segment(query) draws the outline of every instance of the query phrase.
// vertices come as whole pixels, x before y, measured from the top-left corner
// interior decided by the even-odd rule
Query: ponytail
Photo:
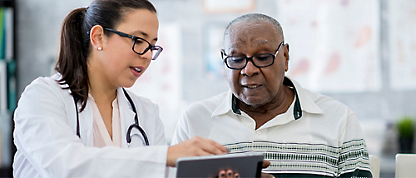
[[[89,36],[86,29],[83,24],[85,15],[87,8],[78,8],[69,13],[63,22],[60,39],[60,50],[57,64],[56,65],[56,70],[63,76],[58,82],[63,85],[67,83],[68,87],[63,89],[70,89],[75,102],[81,101],[82,105],[80,112],[85,108],[88,95],[88,91],[89,83],[87,65],[87,60],[89,45]]]

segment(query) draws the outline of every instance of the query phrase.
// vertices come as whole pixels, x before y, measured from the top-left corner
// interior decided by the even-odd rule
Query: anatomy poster
[[[389,14],[388,18],[389,22],[389,40],[390,58],[389,56],[390,81],[391,87],[396,90],[412,90],[416,89],[416,0],[389,0]]]
[[[315,91],[336,93],[343,92],[354,92],[377,91],[382,88],[381,77],[379,46],[379,28],[380,20],[379,7],[379,0],[295,0],[279,0],[277,4],[276,17],[281,24],[283,28],[286,43],[289,43],[290,54],[289,69],[287,75],[298,81],[304,87]]]

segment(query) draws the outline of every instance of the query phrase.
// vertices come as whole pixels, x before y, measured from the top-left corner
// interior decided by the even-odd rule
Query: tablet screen
[[[260,177],[261,174],[262,164],[264,157],[262,153],[241,153],[237,154],[215,155],[209,156],[191,157],[179,158],[176,165],[177,167],[177,177],[217,177],[219,172],[219,171],[231,169],[235,172],[239,173],[240,177]]]

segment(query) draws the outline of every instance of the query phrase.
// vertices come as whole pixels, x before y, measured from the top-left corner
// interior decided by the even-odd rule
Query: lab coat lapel
[[[123,91],[122,88],[118,88],[117,91],[117,98],[119,102],[119,106],[121,125],[121,129],[123,133],[122,136],[122,141],[121,141],[123,149],[124,148],[128,148],[127,142],[126,139],[126,134],[128,129],[130,125],[134,124],[135,121],[134,120],[135,114],[132,109],[130,104],[125,96]]]
[[[85,108],[80,114],[79,112],[80,131],[81,139],[83,143],[87,146],[94,146],[93,133],[93,114],[90,102],[88,100]],[[81,104],[81,103],[78,103],[79,108],[80,110]]]
[[[68,123],[73,123],[72,125],[75,135],[77,131],[77,114],[79,117],[80,139],[86,146],[93,146],[93,115],[91,105],[88,100],[85,108],[82,112],[78,113],[75,109],[75,105],[71,90],[69,89],[67,90],[63,88],[69,88],[69,84],[65,84],[61,86],[63,91],[67,92],[67,95],[63,95],[65,96],[65,102],[69,103],[68,116],[69,120]],[[53,83],[57,81],[61,80],[62,76],[58,73],[50,77],[53,79]],[[80,110],[82,106],[81,101],[76,104],[77,109]]]

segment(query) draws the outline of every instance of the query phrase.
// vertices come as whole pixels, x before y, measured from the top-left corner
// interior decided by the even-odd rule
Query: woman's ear
[[[103,50],[104,40],[104,30],[102,26],[100,25],[96,25],[92,27],[90,31],[90,39],[91,43],[94,48],[95,49],[99,51]]]

